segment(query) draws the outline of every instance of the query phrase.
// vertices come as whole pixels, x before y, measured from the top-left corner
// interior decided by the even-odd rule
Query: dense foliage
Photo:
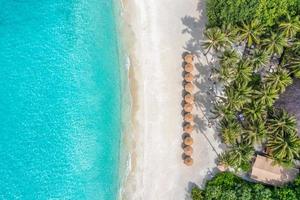
[[[268,149],[266,153],[278,163],[290,167],[295,159],[299,158],[300,150],[300,140],[297,134],[296,119],[285,111],[274,107],[274,103],[285,90],[293,81],[293,77],[300,77],[300,40],[298,36],[300,29],[300,22],[298,17],[289,15],[289,7],[296,3],[292,1],[268,1],[268,6],[264,0],[260,0],[258,4],[253,7],[244,5],[254,1],[235,1],[225,0],[215,4],[223,4],[222,9],[227,6],[234,6],[225,12],[228,18],[221,19],[226,25],[211,27],[204,32],[206,39],[202,44],[205,57],[210,54],[218,60],[209,62],[214,73],[214,80],[224,87],[224,95],[217,95],[213,112],[219,122],[220,134],[223,141],[229,149],[220,156],[220,162],[237,170],[249,171],[250,167],[250,162],[254,154],[254,147],[258,145]],[[249,19],[241,17],[244,21],[233,24],[227,24],[227,20],[234,22],[235,17],[230,18],[232,9],[241,6],[238,10],[246,17],[249,12]],[[282,13],[278,11],[278,16],[271,14],[274,18],[263,17],[263,13],[274,12],[268,9],[274,2],[277,6],[281,5]],[[267,7],[260,11],[261,17],[252,21],[250,17],[258,14],[250,13],[260,9],[256,7],[264,5]],[[214,8],[208,8],[208,13],[218,12],[218,5]],[[241,11],[242,7],[248,11]],[[215,1],[211,0],[210,5]]]
[[[191,194],[193,200],[276,200],[296,200],[300,199],[300,176],[292,183],[281,188],[277,188],[260,184],[247,182],[231,173],[226,172],[218,174],[211,180],[207,182],[204,190],[202,190],[197,187],[193,188]]]
[[[299,0],[208,0],[207,5],[207,13],[209,21],[209,26],[220,26],[224,24],[226,25],[230,24],[237,25],[243,22],[249,22],[255,19],[259,19],[259,22],[269,27],[274,25],[282,16],[286,16],[288,14],[292,16],[298,14],[298,8],[300,4]]]
[[[293,82],[293,78],[300,78],[300,31],[299,10],[300,0],[207,0],[207,13],[209,21],[208,28],[204,33],[205,39],[202,44],[207,61],[212,72],[211,79],[219,86],[223,87],[225,93],[216,93],[213,114],[218,122],[220,135],[227,149],[219,158],[221,164],[232,167],[236,170],[249,171],[254,153],[257,146],[278,163],[285,166],[292,166],[294,160],[300,158],[300,140],[297,133],[296,119],[284,110],[275,107],[274,103],[285,90]],[[207,182],[204,191],[196,187],[191,190],[192,200],[300,200],[300,175],[294,182],[281,187],[274,187],[245,181],[229,172],[217,174],[213,179]],[[209,57],[217,58],[209,61]]]

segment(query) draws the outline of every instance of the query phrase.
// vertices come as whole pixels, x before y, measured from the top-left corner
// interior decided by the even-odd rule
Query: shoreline
[[[124,134],[122,142],[122,148],[121,149],[126,151],[121,153],[123,157],[123,162],[127,169],[121,169],[121,182],[119,194],[119,200],[126,200],[135,199],[132,195],[138,190],[135,186],[135,180],[138,176],[136,175],[137,169],[138,152],[142,154],[141,149],[137,150],[137,144],[139,140],[137,132],[139,127],[136,118],[137,114],[140,109],[139,89],[137,88],[141,85],[138,82],[137,76],[139,75],[138,65],[138,59],[136,59],[136,48],[137,40],[135,37],[135,33],[132,27],[132,21],[134,21],[134,14],[138,12],[135,7],[132,3],[132,0],[120,0],[120,4],[122,5],[121,12],[121,21],[120,34],[122,39],[122,43],[126,51],[129,64],[127,69],[128,87],[129,85],[130,111],[129,115],[130,117],[130,124]],[[128,122],[128,119],[125,120]]]
[[[135,113],[138,109],[134,104],[137,97],[135,94],[136,89],[133,85],[133,81],[137,86],[136,80],[134,75],[132,53],[134,40],[133,35],[132,29],[130,28],[128,23],[129,21],[126,16],[126,11],[124,7],[127,3],[127,0],[115,0],[119,6],[117,10],[118,12],[118,21],[117,26],[121,50],[124,54],[122,56],[122,64],[124,68],[121,73],[123,77],[122,83],[125,83],[125,86],[120,86],[124,89],[121,91],[127,93],[122,95],[122,126],[120,142],[120,153],[119,180],[119,184],[118,199],[122,199],[122,197],[130,171],[135,170],[132,167],[132,163],[135,159],[133,154],[134,142],[133,144],[134,138],[132,132],[134,129],[134,121],[133,121]]]

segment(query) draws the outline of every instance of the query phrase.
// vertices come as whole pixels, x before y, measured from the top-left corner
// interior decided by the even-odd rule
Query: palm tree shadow
[[[191,200],[191,192],[194,187],[198,187],[196,183],[192,182],[188,182],[188,185],[186,189],[185,187],[185,192],[186,192],[185,196],[185,200]]]
[[[204,39],[204,32],[206,28],[207,19],[206,14],[205,8],[206,0],[198,0],[197,9],[198,13],[197,17],[187,15],[181,18],[181,22],[186,27],[182,30],[182,34],[186,34],[190,36],[188,40],[183,47],[187,51],[193,53],[196,57],[196,61],[197,61],[195,65],[196,71],[194,84],[197,89],[196,93],[194,93],[195,102],[195,106],[197,114],[194,117],[195,126],[195,130],[197,134],[203,134],[215,153],[218,155],[217,151],[214,147],[216,142],[211,142],[212,136],[207,134],[211,132],[209,129],[213,129],[216,130],[216,126],[215,123],[211,124],[213,115],[211,112],[212,107],[216,97],[214,91],[213,91],[216,87],[214,82],[210,79],[212,74],[211,66],[215,64],[216,60],[212,60],[212,55],[208,53],[207,57],[204,55],[205,51],[202,47],[201,44]],[[204,186],[206,180],[211,179],[217,172],[217,168],[212,169],[208,171],[203,180],[200,186]],[[190,194],[191,190],[195,185],[195,183],[190,182],[186,189],[187,194],[185,200],[191,200]],[[218,131],[213,131],[213,138],[217,143],[221,140],[217,132]]]
[[[216,174],[220,171],[215,167],[216,168],[210,169],[206,172],[206,174],[203,179],[203,182],[199,185],[197,185],[197,184],[193,182],[189,182],[186,188],[185,189],[186,194],[185,196],[185,200],[191,200],[191,195],[190,195],[193,188],[197,187],[202,188],[204,188],[206,184],[206,182],[212,179],[215,175]]]
[[[206,181],[211,180],[215,175],[215,173],[216,175],[219,171],[217,167],[213,168],[212,170],[210,169],[208,170],[205,176],[204,180],[201,185],[202,188],[204,188],[206,183]]]
[[[211,72],[209,65],[206,60],[205,56],[203,55],[204,51],[201,47],[201,42],[204,38],[203,33],[206,27],[206,23],[207,19],[204,7],[205,7],[205,1],[200,0],[202,1],[198,1],[197,8],[198,13],[199,11],[199,17],[188,16],[184,16],[181,20],[183,24],[186,28],[182,30],[182,34],[188,34],[191,36],[183,48],[190,52],[191,52],[197,56],[198,63],[194,64],[198,74],[195,75],[196,81],[195,79],[194,84],[199,90],[195,95],[195,104],[198,109],[202,109],[204,115],[210,115],[211,98],[208,94],[210,89],[212,89],[211,82],[209,79]]]
[[[207,130],[207,126],[208,126],[205,119],[202,119],[198,116],[200,115],[196,115],[194,118],[195,125],[195,129],[197,133],[205,132]]]
[[[207,20],[205,8],[205,1],[201,0],[199,0],[197,6],[197,10],[199,13],[199,17],[185,16],[181,19],[183,25],[187,27],[181,32],[184,34],[190,34],[191,36],[190,40],[188,40],[184,47],[186,50],[199,55],[200,52],[201,54],[201,40],[203,40],[203,33],[205,29]]]

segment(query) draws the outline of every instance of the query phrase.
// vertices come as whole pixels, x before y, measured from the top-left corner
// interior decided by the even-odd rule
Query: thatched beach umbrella
[[[184,98],[185,102],[190,103],[188,104],[193,104],[194,102],[194,96],[190,94],[186,94]]]
[[[192,112],[193,108],[193,105],[188,103],[187,102],[184,106],[184,111],[187,112]]]
[[[192,114],[190,113],[188,113],[184,115],[184,120],[187,122],[193,122],[194,118]]]
[[[184,61],[187,63],[188,63],[192,64],[194,59],[194,56],[192,54],[188,54],[184,57]]]
[[[186,64],[184,68],[185,72],[191,73],[192,71],[193,73],[194,68],[193,64],[187,63],[189,64]]]
[[[192,145],[193,143],[193,138],[189,136],[188,136],[186,137],[185,137],[183,142],[184,142],[185,145]]]
[[[185,148],[184,146],[184,151],[185,155],[190,156],[193,154],[193,148],[190,146],[186,146]]]
[[[186,156],[184,159],[184,164],[187,164],[185,165],[189,166],[193,165],[193,160],[190,156]]]
[[[194,129],[194,126],[188,123],[188,124],[185,125],[183,129],[184,131],[185,132],[191,134]]]
[[[191,83],[187,83],[187,85],[186,83],[184,87],[187,92],[192,93],[194,90],[194,85]]]
[[[186,73],[184,77],[184,80],[188,82],[192,82],[194,78],[194,76],[190,73]]]

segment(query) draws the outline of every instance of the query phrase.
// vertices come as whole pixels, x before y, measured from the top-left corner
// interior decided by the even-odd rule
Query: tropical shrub
[[[292,191],[294,190],[288,187],[284,187],[282,188],[276,188],[274,192],[274,198],[278,200],[299,200],[296,195],[295,191]]]
[[[197,187],[193,187],[191,195],[193,200],[217,200],[221,199],[228,200],[232,200],[236,199],[241,200],[287,200],[295,200],[300,199],[300,192],[299,194],[300,186],[300,175],[294,182],[279,188],[270,186],[266,186],[258,183],[251,183],[244,180],[236,176],[232,173],[228,172],[224,172],[216,175],[213,179],[208,181],[205,186],[203,190]]]
[[[259,0],[244,1],[240,0],[208,0],[207,3],[207,13],[209,24],[209,26],[220,26],[224,24],[229,24],[231,23],[236,25],[237,24],[242,21],[251,21],[256,12],[256,8],[259,1]]]
[[[197,187],[194,187],[191,192],[191,196],[193,200],[204,200],[204,195],[202,190]]]
[[[297,10],[296,9],[296,8],[299,3],[299,1],[295,0],[260,0],[257,6],[256,11],[254,18],[259,19],[261,23],[265,24],[268,26],[272,26],[278,22],[282,17],[282,16],[291,15],[295,15]]]
[[[207,14],[210,27],[218,26],[220,27],[224,24],[229,24],[238,25],[242,22],[249,22],[255,19],[259,20],[260,23],[270,27],[274,25],[284,16],[290,15],[293,16],[297,14],[300,5],[299,1],[295,0],[207,0]]]

